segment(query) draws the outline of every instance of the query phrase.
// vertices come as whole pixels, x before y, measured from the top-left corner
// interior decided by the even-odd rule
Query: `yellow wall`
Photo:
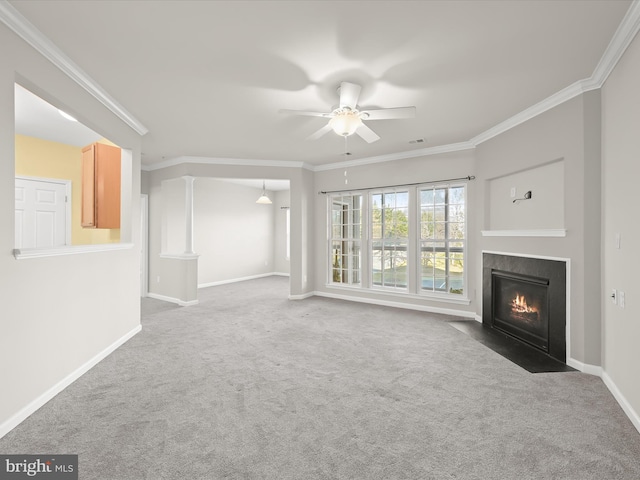
[[[81,148],[22,135],[15,135],[15,165],[16,175],[21,175],[33,177],[52,178],[70,180],[72,185],[71,201],[72,205],[72,245],[78,245],[112,243],[120,241],[120,229],[94,229],[81,227]],[[107,140],[102,143],[111,143]]]

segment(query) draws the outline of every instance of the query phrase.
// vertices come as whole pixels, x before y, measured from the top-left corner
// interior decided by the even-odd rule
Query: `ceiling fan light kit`
[[[358,128],[362,125],[362,120],[357,112],[350,109],[343,109],[337,113],[329,122],[329,124],[335,133],[341,136],[349,136],[355,133]]]
[[[307,140],[316,140],[332,130],[338,135],[346,137],[355,133],[369,143],[377,141],[381,138],[370,128],[362,120],[380,120],[410,118],[415,117],[415,107],[404,107],[358,110],[357,103],[362,86],[348,82],[342,82],[338,89],[340,98],[339,107],[328,113],[308,111],[282,110],[279,112],[294,115],[311,116],[329,118],[329,123],[308,137]]]

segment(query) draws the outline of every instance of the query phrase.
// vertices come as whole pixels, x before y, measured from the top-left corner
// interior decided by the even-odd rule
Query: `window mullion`
[[[449,190],[448,185],[444,190],[444,204],[445,226],[444,238],[445,262],[445,288],[446,292],[450,292],[450,263],[449,240],[450,231],[449,218]]]

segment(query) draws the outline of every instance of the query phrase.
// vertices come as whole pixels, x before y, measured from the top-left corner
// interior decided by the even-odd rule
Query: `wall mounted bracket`
[[[525,193],[523,198],[518,198],[513,200],[513,203],[516,203],[524,200],[528,200],[532,198],[532,191],[528,191]]]

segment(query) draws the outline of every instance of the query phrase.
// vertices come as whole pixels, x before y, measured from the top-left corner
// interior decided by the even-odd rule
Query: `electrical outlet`
[[[510,196],[511,198],[515,198],[516,196],[516,189],[515,187],[511,187],[510,192]]]
[[[625,307],[625,292],[623,291],[619,291],[618,294],[618,303],[620,308],[624,309]]]
[[[160,283],[160,276],[157,276],[157,283]]]
[[[618,233],[616,233],[615,236],[615,245],[616,249],[620,249],[621,247],[621,235]]]

